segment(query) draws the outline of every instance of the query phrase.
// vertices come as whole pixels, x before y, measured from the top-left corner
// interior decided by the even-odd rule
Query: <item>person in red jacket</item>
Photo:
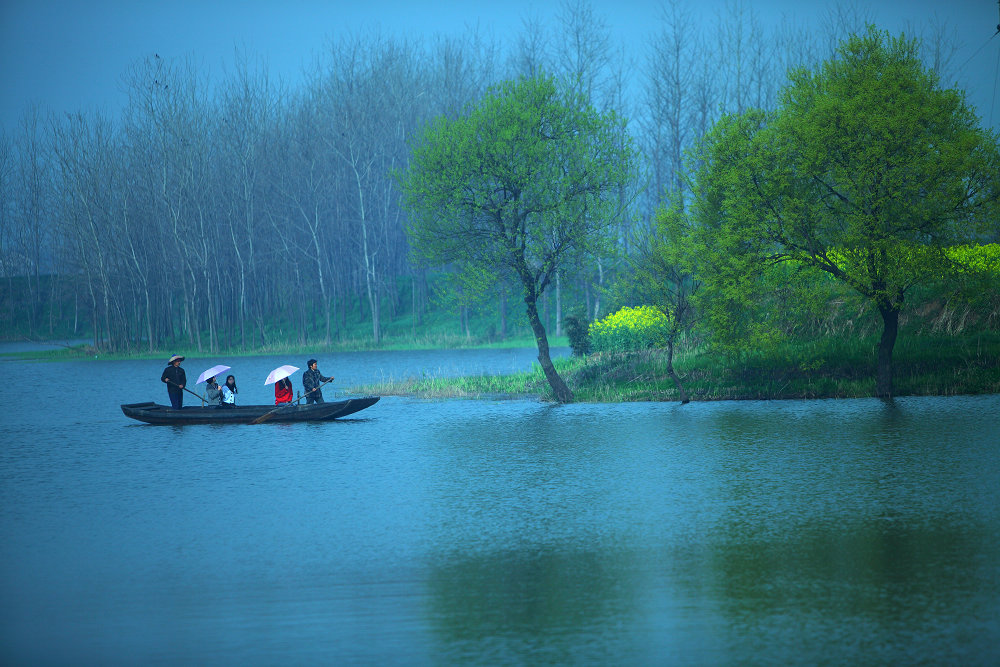
[[[286,377],[276,382],[274,386],[275,388],[275,404],[278,405],[286,403],[291,403],[293,399],[293,386],[290,380]]]

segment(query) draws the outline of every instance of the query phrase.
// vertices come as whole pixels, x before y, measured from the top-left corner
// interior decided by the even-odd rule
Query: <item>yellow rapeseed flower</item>
[[[666,341],[671,322],[670,317],[653,306],[644,305],[636,307],[625,307],[590,325],[589,332],[594,349],[598,351],[623,351],[662,346]]]

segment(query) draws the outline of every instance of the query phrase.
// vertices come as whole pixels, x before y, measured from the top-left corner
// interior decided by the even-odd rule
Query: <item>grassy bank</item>
[[[692,400],[789,399],[867,397],[875,393],[875,338],[854,340],[833,338],[820,341],[790,343],[766,352],[747,353],[738,359],[726,358],[701,350],[687,350],[675,355],[674,366]],[[943,395],[1000,393],[1000,334],[984,333],[964,338],[924,336],[900,338],[894,354],[894,380],[896,395]],[[594,355],[557,360],[556,366],[580,402],[667,401],[680,400],[676,386],[666,371],[665,355],[658,350],[634,353]],[[489,375],[454,378],[416,378],[394,379],[353,389],[358,392],[435,398],[456,397],[537,396],[549,401],[553,397],[539,367],[529,372],[500,376]]]
[[[166,359],[176,353],[198,358],[235,358],[249,356],[270,356],[315,357],[327,353],[383,350],[388,351],[409,351],[433,349],[489,349],[534,348],[536,344],[533,337],[517,336],[499,340],[448,334],[438,334],[415,337],[404,335],[383,338],[379,344],[374,344],[371,338],[346,339],[329,343],[291,344],[272,344],[250,348],[232,347],[213,352],[206,350],[192,350],[180,344],[168,349],[108,353],[95,349],[92,345],[56,346],[43,350],[16,352],[0,355],[9,358],[58,361],[95,359],[108,360],[151,359]],[[554,347],[569,345],[566,336],[550,337],[550,345]]]
[[[838,338],[793,342],[765,351],[748,351],[739,358],[728,358],[700,349],[683,349],[675,355],[674,366],[692,400],[722,400],[866,397],[874,394],[876,336],[861,338]],[[901,336],[894,352],[894,382],[896,395],[942,395],[1000,393],[1000,332],[979,332],[962,337],[918,335]],[[600,354],[556,360],[556,366],[580,402],[679,401],[678,391],[667,373],[664,353],[655,350],[621,354]],[[552,401],[551,391],[537,364],[529,373],[459,377],[388,378],[381,382],[347,389],[352,393],[413,396],[425,398],[536,397]],[[519,336],[500,341],[452,335],[386,337],[378,347],[369,339],[346,340],[330,345],[275,345],[252,349],[235,348],[215,353],[181,350],[188,357],[227,359],[243,356],[273,355],[300,358],[344,351],[534,347],[534,339]],[[174,350],[105,355],[86,345],[12,354],[7,357],[49,360],[111,359],[166,359]],[[551,339],[552,346],[567,345],[565,337]]]

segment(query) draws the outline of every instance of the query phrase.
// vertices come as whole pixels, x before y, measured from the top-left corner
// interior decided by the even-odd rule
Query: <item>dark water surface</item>
[[[388,397],[353,419],[325,424],[157,427],[127,420],[117,404],[150,399],[165,402],[158,362],[3,362],[0,483],[0,664],[601,664],[999,664],[1000,650],[1000,396],[850,400],[553,406],[531,401],[426,401]],[[333,390],[385,376],[526,370],[534,351],[321,355],[320,370],[338,377]],[[189,380],[213,363],[232,363],[245,404],[274,400],[263,379],[274,366],[306,360],[272,358],[187,360]]]

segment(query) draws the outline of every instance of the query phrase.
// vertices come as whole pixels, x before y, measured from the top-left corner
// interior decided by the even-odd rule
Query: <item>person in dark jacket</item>
[[[179,366],[185,357],[178,355],[174,355],[169,358],[168,365],[161,375],[161,381],[166,383],[171,406],[175,409],[181,409],[183,404],[183,390],[186,384],[186,372]]]
[[[206,389],[206,398],[209,404],[216,405],[220,404],[222,401],[222,394],[221,389],[214,376],[207,380]]]
[[[321,389],[321,384],[332,381],[333,377],[327,377],[322,375],[317,368],[317,360],[311,358],[307,363],[308,370],[303,375],[303,385],[307,404],[316,403],[324,403],[324,401]]]

